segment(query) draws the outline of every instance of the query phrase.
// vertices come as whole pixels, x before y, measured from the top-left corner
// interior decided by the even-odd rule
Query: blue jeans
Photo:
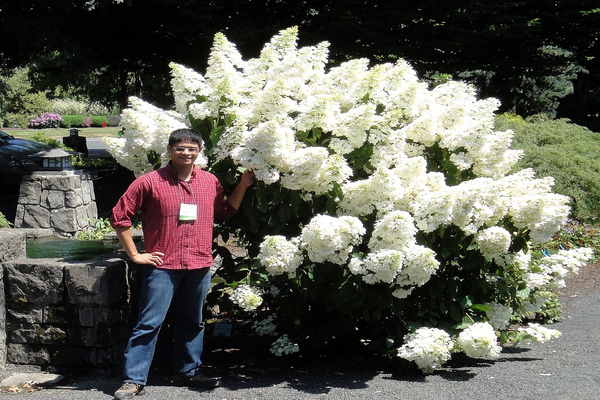
[[[204,328],[202,321],[202,311],[206,296],[210,288],[211,277],[209,268],[190,270],[168,270],[145,266],[143,272],[143,276],[139,307],[138,322],[131,335],[125,354],[124,377],[125,382],[129,382],[146,385],[149,371],[154,355],[156,343],[160,329],[165,319],[172,300],[176,300],[176,320],[174,330],[174,360],[176,373],[192,376],[198,373],[201,366],[201,356],[203,348]]]

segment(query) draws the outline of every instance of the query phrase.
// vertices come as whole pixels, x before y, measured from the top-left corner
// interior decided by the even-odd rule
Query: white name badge
[[[188,204],[182,203],[180,207],[179,218],[179,220],[188,221],[198,220],[197,219],[197,205],[195,204]]]

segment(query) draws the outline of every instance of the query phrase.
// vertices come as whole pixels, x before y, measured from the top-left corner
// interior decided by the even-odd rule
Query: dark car
[[[32,172],[40,168],[41,159],[30,156],[41,151],[48,150],[53,147],[40,143],[23,139],[18,139],[0,130],[0,192],[11,190],[18,189],[23,176]]]

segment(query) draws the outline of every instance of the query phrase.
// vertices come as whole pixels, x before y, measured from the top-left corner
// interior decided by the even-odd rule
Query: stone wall
[[[18,229],[0,230],[0,249],[6,244],[11,243],[9,253],[14,255],[13,259],[4,258],[0,262],[0,283],[1,287],[0,306],[0,363],[52,366],[101,368],[111,370],[120,369],[125,346],[131,332],[130,281],[136,276],[136,268],[129,268],[123,251],[101,256],[85,261],[73,261],[62,259],[29,259],[24,256],[26,230]]]
[[[52,259],[19,259],[4,263],[4,277],[5,289],[7,362],[17,364],[111,368],[120,364],[125,343],[130,333],[125,261],[117,258],[91,260],[87,262],[71,262]]]
[[[98,214],[93,183],[89,174],[79,171],[43,172],[39,171],[23,178],[21,185],[14,224],[16,228],[49,228],[62,235],[71,236],[92,225],[91,220],[97,219]]]

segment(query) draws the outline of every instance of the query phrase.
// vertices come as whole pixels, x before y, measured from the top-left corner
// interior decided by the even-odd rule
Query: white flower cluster
[[[476,240],[482,253],[486,258],[491,259],[498,258],[505,255],[507,253],[511,243],[511,236],[508,231],[500,227],[494,226],[480,231],[476,236]]]
[[[371,251],[364,259],[352,258],[349,264],[350,271],[355,274],[362,275],[362,279],[368,284],[384,283],[389,284],[393,289],[393,295],[399,298],[406,298],[416,286],[420,286],[426,283],[439,266],[439,262],[435,259],[435,254],[431,249],[417,244],[414,235],[418,232],[410,214],[404,211],[393,211],[386,214],[376,222],[368,247]]]
[[[267,271],[271,275],[280,275],[286,273],[289,278],[295,277],[297,268],[302,264],[304,257],[299,246],[298,240],[287,240],[284,236],[277,235],[275,236],[267,236],[261,244],[258,258]]]
[[[137,175],[152,171],[154,166],[147,157],[151,151],[157,155],[162,163],[168,161],[169,157],[167,149],[169,135],[173,130],[187,127],[187,121],[184,116],[176,112],[163,110],[135,97],[130,97],[130,108],[124,109],[121,118],[121,124],[124,128],[123,137],[118,138],[104,137],[103,141],[108,150],[118,163],[131,170]],[[195,162],[201,167],[205,167],[208,162],[202,151]]]
[[[565,286],[565,278],[571,274],[577,274],[580,267],[584,266],[593,254],[593,250],[589,248],[580,248],[569,250],[561,250],[556,254],[543,258],[534,266],[530,270],[524,277],[528,283],[528,287],[533,288],[554,287],[559,288]]]
[[[498,339],[495,331],[491,324],[487,322],[478,322],[461,331],[456,340],[456,347],[461,350],[468,356],[474,358],[498,358],[501,350],[501,348],[498,344]]]
[[[274,355],[279,356],[288,355],[299,352],[299,348],[298,344],[291,342],[287,335],[283,335],[274,342],[271,346],[270,350]]]
[[[274,322],[277,317],[276,314],[272,314],[264,319],[260,321],[255,321],[252,326],[254,330],[258,335],[263,336],[273,336],[277,335],[276,329],[277,328]]]
[[[280,275],[286,273],[289,278],[295,277],[297,268],[303,264],[305,252],[310,261],[315,263],[328,262],[340,265],[345,264],[355,245],[360,244],[366,230],[358,218],[349,216],[333,217],[325,215],[317,215],[303,228],[300,236],[289,240],[282,236],[267,236],[261,244],[258,258],[270,275]]]
[[[504,330],[509,326],[513,311],[511,307],[502,304],[496,303],[485,303],[484,305],[489,307],[492,309],[485,312],[488,320],[491,326],[497,330]]]
[[[528,326],[520,328],[519,331],[524,332],[527,336],[523,340],[526,344],[533,341],[539,343],[544,343],[550,340],[558,338],[562,334],[557,330],[546,328],[536,323],[529,323]]]
[[[441,329],[423,327],[418,329],[413,333],[405,335],[404,340],[404,344],[398,351],[398,356],[409,361],[413,361],[423,373],[429,374],[440,368],[444,363],[450,359],[453,346],[453,342],[449,334]]]
[[[306,252],[310,261],[318,263],[325,262],[329,262],[340,265],[345,264],[354,246],[362,241],[362,237],[365,233],[365,229],[361,222],[358,218],[349,216],[335,217],[324,215],[317,215],[302,229],[302,233],[300,237],[301,246]]]
[[[257,288],[247,285],[243,284],[236,287],[230,297],[231,301],[246,311],[254,311],[262,304],[263,300]]]

